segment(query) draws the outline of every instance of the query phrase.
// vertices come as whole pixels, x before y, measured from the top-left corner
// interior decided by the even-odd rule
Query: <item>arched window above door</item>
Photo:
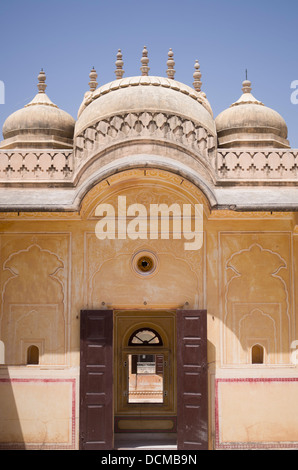
[[[128,343],[129,346],[162,346],[163,344],[161,336],[154,330],[149,328],[143,328],[136,330],[131,336]]]

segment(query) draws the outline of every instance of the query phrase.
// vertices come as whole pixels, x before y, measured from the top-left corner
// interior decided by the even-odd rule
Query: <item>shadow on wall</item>
[[[22,428],[20,422],[19,412],[16,403],[17,399],[16,395],[23,392],[20,390],[16,390],[15,385],[17,385],[17,381],[10,378],[8,368],[2,365],[1,364],[0,375],[0,385],[1,407],[0,445],[0,450],[7,449],[5,448],[20,450],[26,449]],[[1,346],[1,353],[3,352],[3,348]],[[3,356],[1,358],[2,361]]]

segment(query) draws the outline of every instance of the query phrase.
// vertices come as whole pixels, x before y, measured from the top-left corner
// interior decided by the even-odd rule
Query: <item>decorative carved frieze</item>
[[[169,115],[159,112],[141,112],[139,113],[128,113],[121,115],[111,116],[101,120],[85,130],[75,138],[75,156],[76,164],[79,166],[91,156],[114,143],[135,139],[145,139],[166,141],[189,148],[192,152],[200,155],[210,161],[214,155],[216,147],[216,141],[215,137],[199,124],[195,123],[188,119],[175,115]]]

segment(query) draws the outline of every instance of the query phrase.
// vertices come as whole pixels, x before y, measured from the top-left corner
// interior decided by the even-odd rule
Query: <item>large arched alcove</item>
[[[106,305],[129,308],[150,308],[154,307],[177,308],[183,306],[185,302],[194,308],[203,308],[205,304],[204,287],[206,281],[204,240],[204,225],[207,221],[210,212],[209,203],[205,195],[190,182],[173,173],[158,169],[145,169],[135,168],[114,174],[94,186],[83,199],[80,214],[83,219],[92,222],[94,230],[85,235],[86,298],[89,307],[98,308],[102,305]],[[99,209],[103,204],[112,208],[115,219],[119,218],[119,199],[125,202],[125,208],[127,212],[125,234],[119,232],[118,220],[114,225],[116,230],[112,239],[105,235],[99,240],[96,225],[106,217],[99,216]],[[187,239],[191,245],[190,232],[185,234],[183,222],[185,206],[193,210],[197,204],[202,210],[200,234],[202,244],[186,249]],[[169,216],[168,237],[164,236],[164,232],[160,221],[155,233],[150,232],[152,218],[152,206],[160,208],[165,207]],[[153,257],[156,269],[148,273],[139,272],[135,264],[135,257],[144,254]],[[176,214],[171,211],[177,207],[179,211],[181,233],[177,233]],[[135,230],[133,236],[127,232],[133,223]],[[145,216],[139,213],[136,204],[145,212]],[[192,224],[195,224],[195,215],[192,211]]]

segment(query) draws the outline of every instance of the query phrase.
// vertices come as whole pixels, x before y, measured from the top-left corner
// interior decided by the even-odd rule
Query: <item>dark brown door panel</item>
[[[80,385],[80,449],[85,450],[109,450],[113,449],[113,310],[94,311],[84,310],[81,314]]]

